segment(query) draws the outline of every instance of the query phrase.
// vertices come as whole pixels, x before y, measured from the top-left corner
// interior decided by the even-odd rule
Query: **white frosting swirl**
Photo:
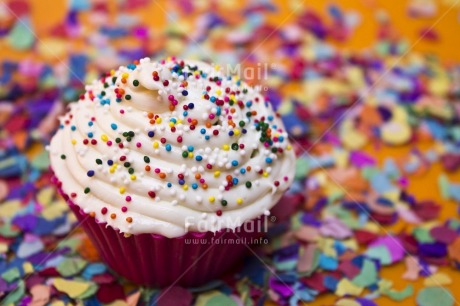
[[[293,181],[295,158],[282,123],[269,104],[257,91],[235,77],[224,76],[221,70],[201,62],[182,62],[171,59],[154,63],[147,57],[138,63],[122,67],[88,86],[84,95],[79,101],[71,104],[68,113],[60,119],[61,125],[49,147],[52,167],[62,186],[62,190],[86,213],[122,232],[131,234],[146,233],[160,234],[167,237],[178,237],[189,231],[216,231],[222,228],[234,228],[269,211]]]

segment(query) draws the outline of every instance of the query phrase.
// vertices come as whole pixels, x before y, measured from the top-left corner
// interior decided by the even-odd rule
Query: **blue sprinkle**
[[[93,170],[89,170],[87,173],[87,176],[90,177],[94,176],[95,172]]]
[[[228,134],[229,136],[233,136],[234,134],[234,132],[233,131],[229,131]]]
[[[180,185],[184,185],[185,184],[185,180],[181,179],[178,180],[180,181],[178,181]]]
[[[265,159],[266,163],[270,163],[268,164],[272,163],[272,159],[268,157]]]
[[[198,188],[198,184],[194,183],[191,185],[193,189],[197,189]]]
[[[149,131],[148,134],[148,136],[152,138],[153,136],[154,138],[155,133],[153,131]]]
[[[193,103],[189,103],[188,106],[189,109],[194,109],[194,104]]]
[[[107,163],[110,167],[111,166],[113,165],[113,161],[112,160],[108,160]]]
[[[237,178],[233,178],[232,181],[233,185],[237,185],[239,181]]]
[[[94,133],[90,132],[87,134],[89,138],[92,138],[93,136],[93,134]]]
[[[199,155],[195,157],[196,161],[201,161],[203,159],[202,156]]]
[[[170,144],[166,144],[165,149],[166,147],[166,151],[169,151],[167,152],[171,151],[171,145]]]
[[[238,161],[236,160],[234,160],[230,163],[234,166],[238,166]]]
[[[192,146],[188,146],[188,150],[189,152],[193,152],[194,151],[194,147]]]
[[[182,93],[183,96],[187,96],[188,95],[188,91],[187,90],[183,90]]]
[[[206,129],[202,128],[200,131],[201,134],[205,134],[206,133]]]
[[[76,126],[72,125],[74,126],[71,126],[71,130],[74,131],[76,130]]]
[[[186,111],[184,111],[183,114],[184,117],[188,116],[188,112]]]
[[[90,127],[93,126],[94,123],[91,121],[89,122],[88,123],[88,124]]]
[[[117,124],[113,123],[112,122],[111,127],[114,131],[115,130],[118,128]]]
[[[246,169],[242,168],[241,167],[240,172],[241,174],[245,174],[246,173]]]
[[[168,182],[167,185],[168,188],[171,188],[172,187],[172,183]]]
[[[209,134],[208,136],[207,134],[205,137],[206,140],[209,140],[210,138]]]
[[[214,103],[216,101],[216,97],[212,96],[211,98],[210,96],[210,101]]]

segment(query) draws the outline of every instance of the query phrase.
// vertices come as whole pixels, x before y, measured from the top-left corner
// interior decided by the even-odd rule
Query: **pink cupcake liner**
[[[244,257],[248,250],[244,243],[234,244],[212,243],[219,239],[228,239],[252,241],[261,237],[263,233],[246,231],[244,226],[240,227],[237,232],[223,230],[215,233],[209,232],[189,232],[183,236],[175,238],[169,238],[155,234],[139,234],[126,237],[105,223],[100,223],[95,219],[84,213],[62,190],[57,178],[53,177],[53,182],[57,185],[59,193],[63,196],[102,258],[112,270],[135,284],[148,286],[163,287],[171,285],[178,285],[190,287],[199,286],[222,275],[235,265]],[[187,240],[193,242],[193,239],[199,239],[201,243],[186,243]]]

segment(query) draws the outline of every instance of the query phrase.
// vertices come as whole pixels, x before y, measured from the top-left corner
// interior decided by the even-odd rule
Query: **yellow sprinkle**
[[[216,178],[220,176],[220,171],[215,171],[214,173],[214,177],[216,177]]]
[[[184,191],[188,190],[188,185],[183,185],[183,190],[186,190]]]
[[[268,172],[264,171],[263,176],[264,177],[268,177],[269,176]]]
[[[75,139],[72,139],[71,142],[74,146],[77,142]]]
[[[215,70],[218,71],[220,69],[220,65],[215,65]]]
[[[170,121],[172,122],[169,122],[169,126],[172,127],[174,127],[175,123],[174,125],[174,122]]]
[[[194,156],[193,152],[189,152],[188,155],[189,158],[193,158]]]
[[[122,78],[128,78],[129,74],[127,73],[123,73],[122,76]]]
[[[120,187],[119,190],[120,194],[124,194],[126,190],[126,188],[124,187]]]
[[[213,203],[215,201],[215,197],[213,196],[211,196],[208,198],[209,202]]]
[[[217,91],[216,89],[216,94],[219,95],[221,95],[221,91],[219,88]]]
[[[240,130],[238,129],[234,129],[233,131],[235,136],[238,136],[240,134]]]
[[[286,149],[289,150],[293,149],[292,148],[291,145],[287,145]]]
[[[237,200],[237,204],[242,204],[243,203],[243,199],[242,198],[238,198]]]
[[[136,175],[132,175],[130,176],[131,180],[134,180],[132,181],[136,180]]]
[[[160,124],[162,121],[163,120],[159,117],[158,117],[155,122],[158,124]]]
[[[228,147],[230,146],[226,144],[224,145],[223,146],[223,150],[228,151],[230,147]]]
[[[181,124],[184,122],[180,119],[177,119],[177,124]]]
[[[108,136],[106,134],[102,134],[104,135],[101,135],[101,140],[105,142],[109,141],[108,140]]]
[[[110,69],[110,74],[112,77],[115,73],[115,70],[113,69],[111,71]]]
[[[159,146],[158,140],[157,142],[156,140],[153,144],[154,149],[155,148],[158,148]]]

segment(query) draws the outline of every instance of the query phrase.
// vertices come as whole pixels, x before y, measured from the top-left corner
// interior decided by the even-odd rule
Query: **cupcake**
[[[238,262],[245,253],[249,244],[265,230],[264,218],[293,181],[295,162],[295,156],[282,122],[268,101],[256,90],[234,76],[225,75],[220,68],[201,62],[169,59],[158,62],[145,58],[109,73],[86,87],[78,102],[71,103],[67,113],[60,118],[60,126],[49,146],[53,180],[105,262],[118,274],[139,285],[158,286],[178,285],[198,286],[224,273]]]

